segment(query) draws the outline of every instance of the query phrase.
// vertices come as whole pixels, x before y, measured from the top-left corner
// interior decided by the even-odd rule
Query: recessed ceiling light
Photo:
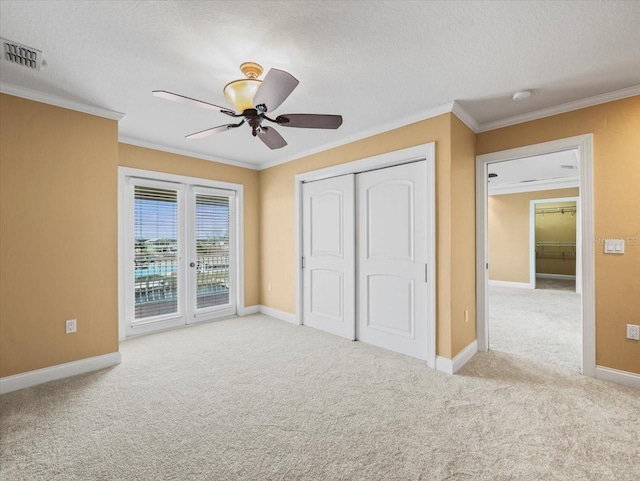
[[[529,90],[525,90],[523,91],[519,91],[514,93],[512,99],[515,101],[521,101],[527,99],[531,96],[531,91]]]

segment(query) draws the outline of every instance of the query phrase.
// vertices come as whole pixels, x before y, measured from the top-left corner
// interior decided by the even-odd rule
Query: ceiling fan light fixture
[[[224,87],[223,92],[226,98],[235,108],[239,112],[254,108],[253,100],[256,93],[262,82],[258,77],[262,74],[263,70],[259,64],[252,62],[245,62],[240,66],[240,70],[245,74],[246,78],[233,81],[229,83]]]

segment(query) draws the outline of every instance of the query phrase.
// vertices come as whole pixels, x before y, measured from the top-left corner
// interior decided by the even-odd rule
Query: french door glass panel
[[[235,273],[232,268],[235,261],[235,198],[233,192],[196,187],[192,189],[193,214],[192,259],[190,264],[193,289],[191,293],[193,318],[209,312],[223,311],[226,315],[235,314]]]
[[[178,191],[174,190],[135,184],[134,189],[134,315],[135,321],[179,313],[178,306],[178,260]]]

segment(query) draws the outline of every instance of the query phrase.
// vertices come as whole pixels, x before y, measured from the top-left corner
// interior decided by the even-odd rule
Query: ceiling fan
[[[267,116],[267,112],[271,112],[277,109],[298,85],[299,81],[287,72],[276,69],[270,69],[263,81],[258,79],[264,70],[259,64],[252,62],[245,62],[240,67],[246,78],[233,81],[227,84],[223,90],[225,96],[240,114],[230,109],[163,90],[154,90],[152,95],[169,100],[210,110],[214,110],[235,118],[243,118],[239,123],[227,124],[203,130],[186,136],[190,139],[200,139],[238,127],[246,123],[251,127],[253,137],[257,136],[271,149],[278,149],[287,145],[286,141],[273,127],[262,124],[265,120],[284,127],[310,128],[321,129],[337,129],[342,123],[342,115],[304,114],[287,114],[279,115],[274,119]]]

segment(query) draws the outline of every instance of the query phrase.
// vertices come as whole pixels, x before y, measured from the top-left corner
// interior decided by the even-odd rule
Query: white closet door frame
[[[427,339],[428,352],[427,363],[429,367],[435,368],[436,352],[436,345],[435,304],[436,300],[435,239],[435,141],[421,145],[326,168],[295,175],[295,243],[296,265],[295,275],[296,289],[296,303],[295,322],[302,326],[303,311],[302,307],[303,297],[302,266],[303,227],[302,214],[302,184],[309,181],[318,180],[346,174],[356,174],[361,172],[423,160],[427,161],[427,184],[430,192],[427,225],[428,238],[430,247],[427,275],[429,280],[428,294]]]
[[[236,258],[235,262],[236,280],[235,298],[237,315],[241,317],[245,313],[244,288],[244,206],[243,185],[232,183],[146,170],[127,167],[118,167],[118,301],[119,341],[127,339],[126,311],[125,304],[127,300],[126,286],[127,282],[127,242],[133,238],[133,219],[127,212],[127,186],[129,178],[145,179],[151,182],[155,181],[168,183],[188,185],[216,189],[231,190],[235,192],[235,217],[236,233],[235,246]]]

